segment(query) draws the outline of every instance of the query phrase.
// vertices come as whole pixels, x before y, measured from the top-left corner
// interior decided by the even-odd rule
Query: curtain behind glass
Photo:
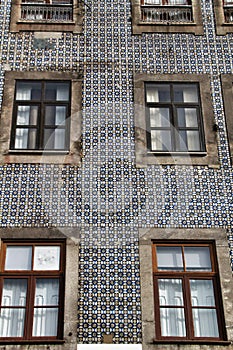
[[[35,304],[34,310],[33,325],[33,336],[56,336],[57,334],[58,313],[59,293],[59,279],[37,279],[36,284],[36,289],[34,305]]]
[[[185,320],[184,311],[184,306],[182,284],[182,279],[159,279],[158,282],[159,291],[160,311],[160,320],[162,336],[177,336],[184,337],[186,334]]]
[[[26,301],[27,287],[27,279],[5,279],[3,288],[0,315],[0,337],[22,337],[24,332],[25,312]],[[12,305],[16,308],[11,308]]]
[[[219,335],[215,305],[215,301],[213,285],[213,280],[190,280],[191,295],[193,311],[194,331],[196,337],[218,337]]]

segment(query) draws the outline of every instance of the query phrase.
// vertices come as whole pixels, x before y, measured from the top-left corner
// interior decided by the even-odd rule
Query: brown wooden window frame
[[[65,241],[54,240],[44,241],[40,241],[28,240],[30,241],[3,240],[1,247],[1,260],[0,283],[0,310],[5,307],[2,303],[3,283],[5,279],[23,279],[27,280],[26,297],[26,302],[24,307],[25,311],[24,326],[23,336],[16,337],[16,336],[8,337],[0,335],[0,342],[23,342],[27,341],[32,342],[61,341],[63,337],[63,326],[64,294],[64,289],[65,273],[64,269],[65,263]],[[33,326],[33,319],[34,309],[39,308],[58,308],[57,327],[57,334],[53,336],[32,336]],[[34,303],[35,298],[36,284],[36,279],[55,279],[59,280],[59,293],[58,304],[55,305],[47,304],[40,306]],[[32,247],[31,266],[31,270],[5,270],[6,254],[7,248],[12,246],[17,247]],[[55,246],[60,247],[59,265],[59,269],[55,270],[33,270],[35,247],[51,247]],[[10,304],[9,308],[12,308]]]
[[[186,154],[187,152],[191,155],[199,154],[202,152],[206,152],[205,146],[205,142],[203,126],[203,122],[201,104],[201,98],[199,85],[198,83],[176,82],[169,83],[167,82],[159,82],[155,83],[145,82],[145,103],[146,109],[147,131],[147,146],[149,151],[155,154],[157,153],[160,154],[167,153],[172,154],[173,152],[177,155],[178,154]],[[181,102],[175,101],[174,91],[174,87],[185,86],[191,85],[196,88],[198,101],[196,102]],[[162,150],[158,149],[152,149],[152,141],[151,132],[153,131],[165,131],[170,132],[171,142],[171,149]],[[169,110],[169,118],[170,116],[169,126],[151,126],[150,117],[150,113],[149,115],[150,108],[161,108]],[[169,87],[170,101],[166,101],[150,102],[147,101],[147,91],[148,87],[154,87],[153,86]],[[191,108],[196,110],[197,126],[187,127],[189,126],[179,126],[178,119],[178,110],[184,108]],[[187,144],[185,150],[180,150],[179,148],[185,147],[180,145],[180,142],[185,143],[181,136],[182,132],[185,133],[189,131],[194,131],[198,132],[199,138],[199,149],[195,150],[189,150]]]
[[[71,107],[71,86],[70,81],[45,80],[16,80],[15,85],[15,90],[14,103],[12,125],[10,148],[11,150],[15,150],[23,152],[26,151],[31,151],[31,152],[48,150],[49,151],[69,151],[69,132],[70,130],[69,119]],[[17,84],[30,83],[40,84],[41,88],[41,94],[40,98],[24,100],[16,99],[17,93]],[[68,100],[60,101],[53,99],[46,99],[45,93],[46,85],[51,83],[54,84],[60,84],[64,83],[68,84],[69,88],[69,96]],[[43,146],[44,134],[45,129],[49,130],[50,129],[55,131],[57,129],[64,130],[65,138],[65,143],[64,148],[46,147]],[[66,122],[61,125],[50,124],[52,125],[45,125],[45,110],[46,106],[51,107],[57,107],[61,106],[66,108]],[[37,107],[38,109],[37,120],[36,125],[32,124],[23,125],[21,124],[17,124],[17,110],[19,106]],[[15,144],[16,132],[17,128],[18,129],[36,130],[36,139],[34,148],[29,145],[24,148],[16,148]]]
[[[216,341],[226,340],[225,325],[223,315],[223,308],[220,290],[220,285],[218,268],[216,255],[216,251],[214,243],[206,243],[202,242],[198,243],[181,243],[173,242],[165,243],[161,242],[152,242],[152,256],[153,272],[154,294],[155,320],[156,340],[165,341]],[[161,306],[159,303],[158,279],[182,279],[183,303],[182,307],[184,312],[186,335],[184,336],[162,336],[161,327],[160,310]],[[215,299],[215,305],[210,307],[212,309],[216,309],[219,337],[199,337],[194,335],[194,323],[192,314],[192,310],[195,308],[191,303],[191,299],[190,280],[209,280],[213,281],[213,287]],[[209,248],[211,264],[211,271],[189,271],[185,268],[184,251],[184,247],[207,247]],[[158,246],[167,248],[172,247],[181,247],[182,251],[182,256],[184,267],[184,271],[163,270],[159,270],[157,262],[156,247],[160,247]]]

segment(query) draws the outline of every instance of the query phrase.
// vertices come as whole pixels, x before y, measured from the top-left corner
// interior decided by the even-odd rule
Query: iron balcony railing
[[[182,22],[193,22],[193,19],[192,6],[187,5],[183,6],[161,6],[142,5],[141,8],[142,17],[142,21],[149,22],[173,22],[177,23]]]
[[[233,6],[226,6],[225,8],[224,6],[224,10],[225,22],[228,23],[233,23]]]
[[[27,3],[22,3],[21,6],[21,19],[24,20],[29,21],[33,20],[40,21],[48,21],[55,22],[68,21],[72,21],[73,19],[73,8],[72,4],[57,4]]]

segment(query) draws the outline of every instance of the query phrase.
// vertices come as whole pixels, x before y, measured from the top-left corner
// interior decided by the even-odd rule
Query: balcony
[[[142,5],[141,7],[142,21],[146,22],[161,23],[192,23],[193,21],[192,6],[188,5],[182,6],[160,6]]]
[[[65,1],[60,2],[56,1],[52,3],[43,3],[45,2],[40,3],[39,1],[35,2],[23,2],[21,5],[21,20],[25,21],[58,22],[68,22],[73,20],[73,7],[72,3],[68,0],[67,2]]]
[[[224,6],[224,11],[225,23],[233,23],[233,5],[231,6]]]

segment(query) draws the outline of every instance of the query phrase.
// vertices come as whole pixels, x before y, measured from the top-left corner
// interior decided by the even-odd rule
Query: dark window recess
[[[73,5],[72,0],[60,0],[62,1],[56,0],[23,0],[21,4],[21,20],[30,21],[40,21],[57,22],[61,22],[63,21],[68,22],[73,20]]]
[[[226,24],[227,23],[233,23],[233,1],[231,0],[223,0],[224,16]]]
[[[37,243],[27,243],[25,242],[21,244],[17,243],[4,243],[2,246],[2,263],[0,277],[0,336],[2,340],[35,340],[39,339],[48,340],[62,339],[63,301],[63,287],[64,273],[63,269],[64,261],[64,248],[62,243],[53,243],[49,244]]]
[[[167,83],[146,83],[146,96],[147,132],[148,136],[147,140],[148,144],[148,149],[153,152],[200,152],[205,150],[205,147],[202,123],[199,85],[195,83],[175,83],[171,84]]]
[[[21,81],[16,81],[16,86],[14,106],[11,142],[11,150],[67,150],[69,143],[69,125],[70,105],[70,82],[46,81]]]
[[[193,22],[192,4],[191,0],[141,0],[141,16],[142,16],[141,20],[147,22],[163,23],[170,22],[178,23],[189,22]]]
[[[190,340],[201,340],[208,339],[223,340],[227,338],[224,329],[223,313],[221,301],[218,271],[216,264],[215,250],[213,244],[201,244],[197,245],[183,244],[153,244],[153,263],[155,302],[156,334],[157,339]]]

